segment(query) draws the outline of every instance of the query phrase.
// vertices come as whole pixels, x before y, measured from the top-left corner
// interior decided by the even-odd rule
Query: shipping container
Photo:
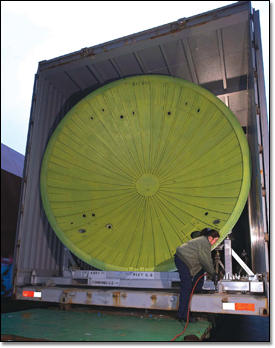
[[[177,272],[147,269],[131,269],[127,271],[119,269],[106,270],[97,265],[89,264],[60,240],[52,229],[42,201],[40,184],[42,163],[52,136],[69,111],[92,92],[101,91],[111,83],[119,85],[125,81],[134,81],[138,84],[151,79],[172,77],[201,87],[216,96],[221,104],[226,105],[235,116],[248,142],[251,161],[251,178],[249,193],[228,237],[224,235],[223,242],[216,249],[216,259],[224,273],[224,278],[216,289],[212,280],[205,279],[204,287],[205,293],[193,295],[191,306],[193,312],[257,315],[269,315],[269,136],[259,16],[259,11],[252,10],[250,0],[241,2],[187,18],[183,17],[174,22],[98,45],[49,60],[41,61],[35,76],[26,150],[16,244],[14,275],[14,297],[18,300],[45,301],[59,303],[64,306],[74,304],[177,310],[179,294],[179,277]],[[112,229],[111,223],[107,228]]]

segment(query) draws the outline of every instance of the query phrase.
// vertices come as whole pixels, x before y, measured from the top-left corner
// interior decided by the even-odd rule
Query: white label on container
[[[94,276],[98,277],[102,276],[100,277],[104,277],[106,276],[106,272],[104,271],[81,271],[81,276],[82,278],[86,278]]]
[[[223,310],[235,310],[235,303],[223,303]]]
[[[41,292],[34,292],[33,298],[34,297],[41,297]]]
[[[126,279],[152,279],[150,280],[154,279],[154,272],[128,272],[130,273],[126,273]]]
[[[91,285],[96,286],[119,286],[120,284],[120,280],[92,280],[91,283]]]

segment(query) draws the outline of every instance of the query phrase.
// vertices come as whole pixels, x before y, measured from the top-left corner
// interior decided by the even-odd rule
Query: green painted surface
[[[63,243],[82,260],[102,270],[133,271],[171,271],[175,269],[173,256],[178,246],[191,239],[191,232],[208,227],[220,230],[221,237],[217,243],[221,243],[236,223],[246,203],[250,185],[250,155],[246,137],[237,119],[224,103],[208,91],[188,81],[168,76],[147,75],[127,78],[110,83],[91,93],[71,109],[56,128],[45,151],[41,171],[41,195],[47,217],[53,229]]]
[[[182,324],[173,319],[161,318],[152,316],[152,317],[112,315],[93,313],[87,313],[63,311],[48,309],[33,309],[24,311],[1,314],[1,334],[10,335],[54,341],[106,341],[110,342],[119,341],[169,341],[184,330]],[[186,335],[196,335],[200,341],[211,324],[203,321],[202,322],[192,323],[189,324],[184,334],[176,339],[176,341],[182,341]]]

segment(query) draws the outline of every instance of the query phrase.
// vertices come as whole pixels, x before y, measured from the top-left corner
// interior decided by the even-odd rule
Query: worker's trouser
[[[190,295],[191,294],[192,288],[199,277],[200,276],[204,273],[203,269],[199,272],[193,277],[191,276],[190,271],[186,264],[177,256],[175,254],[175,263],[177,268],[179,272],[181,286],[180,289],[180,293],[178,313],[178,318],[185,319],[187,319],[188,310]],[[203,277],[202,277],[197,284],[194,292],[199,292],[202,290],[203,282],[204,282]]]

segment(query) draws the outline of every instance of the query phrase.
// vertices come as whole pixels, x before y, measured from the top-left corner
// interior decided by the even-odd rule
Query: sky
[[[192,16],[221,7],[236,3],[236,1],[162,1],[158,2],[152,1],[67,1],[1,1],[1,143],[24,155],[26,146],[28,127],[34,80],[34,76],[37,71],[39,61],[47,60],[89,47],[172,22],[176,21],[180,18]],[[252,1],[252,7],[260,11],[260,17],[267,102],[269,107],[269,1]],[[273,1],[271,1],[271,11],[273,6]]]

